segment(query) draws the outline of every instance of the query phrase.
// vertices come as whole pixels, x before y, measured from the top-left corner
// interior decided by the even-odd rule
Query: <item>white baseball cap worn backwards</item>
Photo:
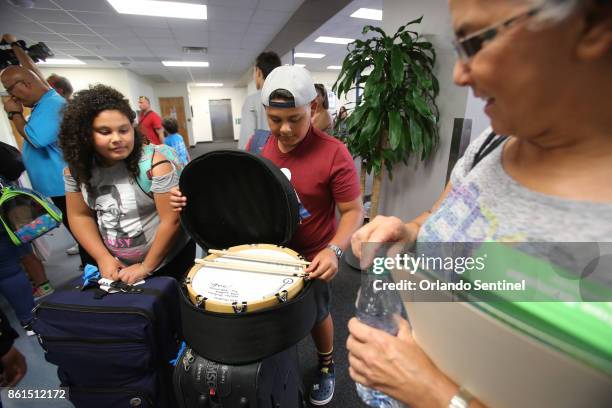
[[[294,66],[279,66],[272,71],[267,77],[261,90],[261,96],[262,102],[265,106],[283,108],[290,108],[308,105],[315,99],[317,95],[313,79],[308,70],[302,67]],[[271,102],[270,97],[276,90],[284,90],[290,93],[294,97],[294,102]]]

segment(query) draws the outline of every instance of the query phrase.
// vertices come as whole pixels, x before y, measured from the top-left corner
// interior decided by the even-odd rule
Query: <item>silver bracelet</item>
[[[459,390],[452,398],[447,408],[468,408],[470,403],[473,399],[473,395],[461,386]]]

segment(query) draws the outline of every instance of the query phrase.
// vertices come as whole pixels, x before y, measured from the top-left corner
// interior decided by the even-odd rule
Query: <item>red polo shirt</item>
[[[337,226],[335,215],[336,203],[342,203],[354,200],[360,196],[360,184],[352,157],[344,144],[338,140],[318,130],[311,126],[307,136],[291,151],[283,154],[278,147],[278,139],[272,133],[263,149],[261,155],[270,160],[280,168],[287,168],[291,174],[291,181],[305,209],[310,213],[309,217],[303,219],[289,246],[303,255],[310,260],[329,243],[336,232]]]
[[[159,145],[161,142],[157,133],[156,130],[162,128],[162,124],[160,116],[152,110],[150,110],[143,114],[142,111],[139,116],[139,129],[142,134],[153,144]]]

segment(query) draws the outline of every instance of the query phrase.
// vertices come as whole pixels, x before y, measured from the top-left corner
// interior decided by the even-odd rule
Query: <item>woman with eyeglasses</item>
[[[367,242],[481,242],[485,241],[612,242],[612,39],[612,0],[449,0],[459,59],[453,72],[456,85],[470,87],[476,96],[486,101],[485,111],[491,120],[492,130],[475,139],[454,169],[450,182],[431,210],[406,223],[394,217],[377,217],[353,235],[352,247],[355,254],[361,257],[361,244]],[[398,335],[394,337],[352,319],[349,323],[350,336],[347,342],[351,376],[355,381],[383,392],[413,408],[428,407],[482,407],[477,395],[473,398],[437,367],[414,340],[406,320],[401,323]]]

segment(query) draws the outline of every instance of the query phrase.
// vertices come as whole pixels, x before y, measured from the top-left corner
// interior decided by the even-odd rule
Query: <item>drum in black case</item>
[[[209,302],[206,296],[198,295],[193,280],[198,273],[211,273],[195,265],[182,287],[180,304],[183,333],[188,347],[177,364],[174,379],[177,397],[185,407],[303,407],[303,390],[297,362],[296,344],[308,335],[315,324],[317,309],[313,288],[321,283],[317,281],[307,281],[299,285],[299,292],[279,290],[271,299],[279,299],[273,306],[254,307],[255,302],[241,301],[240,288],[223,286],[223,293],[231,293],[235,298],[228,308]],[[180,189],[187,198],[187,205],[181,213],[181,223],[195,241],[206,250],[235,250],[251,244],[254,248],[277,246],[281,251],[290,241],[299,224],[299,204],[296,193],[287,177],[269,160],[246,152],[231,150],[219,150],[200,156],[187,165],[181,176]],[[205,371],[214,380],[206,381]],[[223,274],[227,272],[220,269],[214,273]]]

